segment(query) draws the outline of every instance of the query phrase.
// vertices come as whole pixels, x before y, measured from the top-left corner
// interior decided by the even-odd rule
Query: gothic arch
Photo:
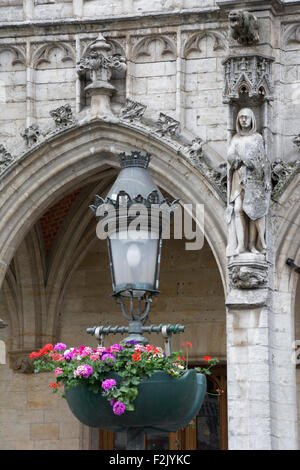
[[[89,178],[104,170],[119,167],[116,155],[123,151],[127,152],[136,149],[153,154],[149,169],[159,186],[173,196],[180,198],[183,203],[191,203],[195,205],[201,203],[205,205],[205,223],[204,232],[214,254],[225,289],[226,271],[225,247],[226,243],[226,227],[224,219],[224,202],[207,179],[181,157],[173,143],[141,130],[131,128],[124,124],[95,120],[53,135],[24,154],[2,173],[1,183],[2,187],[0,210],[0,284],[2,284],[6,271],[18,246],[43,213],[62,195],[80,185]]]

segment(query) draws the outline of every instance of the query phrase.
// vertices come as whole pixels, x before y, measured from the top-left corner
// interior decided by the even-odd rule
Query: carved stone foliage
[[[234,266],[229,269],[229,275],[231,286],[235,288],[242,289],[253,289],[265,287],[267,283],[267,272],[260,269],[247,266]]]
[[[13,157],[12,156],[2,144],[0,144],[0,173],[4,171],[9,164],[13,161]]]
[[[191,161],[192,162],[196,164],[203,155],[203,147],[204,141],[200,137],[196,137],[192,142],[188,150],[188,154]]]
[[[275,199],[281,194],[284,189],[295,175],[300,172],[300,159],[292,162],[285,162],[280,160],[272,163],[271,167],[272,191],[272,198]]]
[[[298,134],[293,140],[293,142],[296,146],[300,148],[300,134]]]
[[[62,129],[70,126],[74,124],[75,123],[75,119],[73,115],[71,105],[67,104],[62,106],[51,111],[50,112],[51,117],[53,117],[57,129]]]
[[[168,135],[171,136],[178,135],[180,123],[179,122],[163,113],[160,113],[159,118],[156,123],[157,128],[156,133],[157,133],[162,136]]]
[[[246,93],[251,97],[262,97],[266,100],[273,100],[272,75],[272,66],[273,58],[257,54],[250,54],[248,55],[240,55],[230,56],[223,62],[225,74],[224,102],[228,102],[232,100],[238,100],[241,94]]]
[[[30,147],[37,143],[41,134],[39,127],[37,124],[32,124],[27,128],[20,134],[23,138],[24,139],[27,146],[28,147]]]
[[[111,78],[112,70],[126,70],[126,58],[118,55],[111,55],[111,46],[100,33],[98,37],[90,46],[83,57],[80,60],[77,67],[77,73],[81,76],[87,73],[91,75],[92,84],[98,81],[103,82],[106,86]]]
[[[229,23],[230,31],[232,38],[236,40],[239,44],[246,45],[251,45],[256,43],[259,41],[258,26],[258,21],[256,17],[251,13],[247,11],[239,10],[232,10],[229,14]]]
[[[121,110],[121,112],[120,117],[123,119],[127,119],[131,121],[136,120],[140,120],[142,117],[145,111],[147,106],[137,102],[130,99],[126,99],[126,101],[125,105]]]
[[[262,288],[266,287],[268,280],[268,266],[264,258],[260,255],[255,255],[251,253],[246,253],[235,259],[229,263],[228,268],[229,279],[231,288],[244,289],[255,289]]]

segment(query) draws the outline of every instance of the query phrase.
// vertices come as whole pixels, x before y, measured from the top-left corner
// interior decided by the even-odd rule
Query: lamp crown
[[[151,154],[147,152],[144,156],[140,151],[132,151],[131,154],[125,154],[125,152],[119,154],[120,165],[122,169],[125,168],[133,167],[137,167],[147,169],[149,163],[151,158]]]

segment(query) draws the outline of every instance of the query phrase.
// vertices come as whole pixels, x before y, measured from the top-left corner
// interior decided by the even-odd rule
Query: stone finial
[[[51,117],[53,117],[57,129],[62,129],[67,127],[73,125],[75,121],[74,117],[72,113],[72,109],[70,104],[67,104],[62,106],[51,111],[50,112]]]
[[[159,135],[163,136],[167,135],[171,136],[178,135],[180,123],[174,119],[168,116],[163,113],[160,113],[159,118],[156,124],[158,128],[156,131]]]
[[[229,14],[229,23],[230,31],[232,38],[236,40],[239,44],[247,46],[257,43],[259,41],[258,26],[258,21],[256,17],[251,13],[247,11],[237,10],[232,10]]]
[[[91,95],[91,109],[92,115],[107,116],[113,116],[110,104],[110,99],[112,95],[116,90],[114,86],[110,82],[111,76],[113,70],[122,71],[126,71],[126,58],[119,55],[110,55],[111,47],[100,33],[98,37],[90,46],[86,55],[80,59],[77,69],[79,76],[83,76],[88,72],[91,78],[91,83],[85,87],[85,92]]]
[[[37,143],[41,133],[40,132],[39,126],[36,124],[32,124],[22,132],[21,133],[20,135],[24,138],[25,141],[27,146],[30,147]]]
[[[131,121],[136,120],[140,120],[142,117],[146,109],[146,105],[137,102],[130,99],[126,99],[126,101],[125,105],[121,110],[120,118],[128,120],[127,119]]]

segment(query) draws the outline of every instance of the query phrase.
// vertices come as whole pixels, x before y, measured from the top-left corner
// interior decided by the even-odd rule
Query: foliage
[[[35,374],[43,371],[54,372],[57,381],[52,383],[48,386],[56,393],[60,390],[64,398],[64,391],[80,384],[84,384],[94,393],[101,391],[102,395],[107,398],[112,407],[113,412],[118,415],[123,414],[125,410],[134,411],[134,402],[138,393],[138,387],[142,379],[150,377],[154,371],[161,370],[175,377],[180,377],[187,369],[188,362],[182,352],[173,352],[170,356],[166,357],[161,348],[150,345],[145,346],[132,341],[124,343],[115,344],[107,348],[100,346],[94,349],[83,345],[68,349],[64,343],[58,343],[54,346],[50,343],[38,351],[30,353],[30,358],[34,360]],[[201,370],[202,373],[209,373],[210,367],[208,363],[208,367]],[[183,347],[191,348],[191,343],[184,343]],[[214,365],[218,359],[212,361]]]

